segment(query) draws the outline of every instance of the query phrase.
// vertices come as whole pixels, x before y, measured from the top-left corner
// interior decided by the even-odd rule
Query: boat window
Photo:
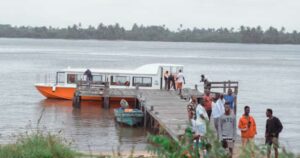
[[[152,85],[152,78],[150,77],[133,77],[133,86],[135,86],[139,85],[141,87],[151,87]]]
[[[67,83],[70,84],[75,83],[76,79],[76,75],[74,74],[67,74]]]
[[[68,84],[72,84],[77,83],[82,80],[82,75],[80,74],[67,74],[67,82]]]
[[[56,83],[65,83],[65,72],[57,72],[56,79]]]
[[[76,82],[84,80],[83,79],[83,74],[76,74]]]
[[[102,77],[103,79],[102,75],[93,75],[93,82],[98,83],[104,82],[103,81]]]
[[[111,85],[119,85],[123,86],[121,85],[125,86],[129,86],[130,84],[130,77],[128,76],[111,76]]]
[[[176,73],[180,73],[179,72],[180,69],[183,73],[182,67],[176,67]]]
[[[171,67],[171,71],[169,71],[173,74],[176,74],[178,72],[176,67]]]

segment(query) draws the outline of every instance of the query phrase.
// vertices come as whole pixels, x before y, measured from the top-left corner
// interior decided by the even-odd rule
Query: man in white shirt
[[[200,104],[198,104],[196,108],[196,133],[197,131],[200,136],[204,136],[206,133],[206,121],[210,120],[208,118],[208,117],[207,113],[204,107]]]
[[[179,95],[183,94],[181,93],[183,85],[184,83],[185,85],[185,80],[184,76],[181,69],[180,71],[179,69],[179,72],[176,79],[177,83],[177,88],[179,91]]]
[[[200,136],[199,145],[201,149],[203,152],[204,158],[207,153],[207,151],[205,143],[204,144],[205,137],[204,137],[207,131],[206,125],[209,120],[207,113],[203,105],[199,104],[198,103],[196,110],[196,114],[195,129],[195,133]]]
[[[219,119],[225,112],[225,108],[224,107],[225,101],[223,97],[223,94],[216,93],[216,95],[214,99],[214,101],[212,105],[212,114],[214,121],[214,125],[217,132],[217,136],[219,137],[219,131],[218,127]]]

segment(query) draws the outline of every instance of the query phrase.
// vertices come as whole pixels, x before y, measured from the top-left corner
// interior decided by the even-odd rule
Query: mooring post
[[[106,84],[103,92],[103,100],[102,104],[103,102],[103,107],[105,108],[109,108],[110,107],[109,98],[109,88]]]
[[[81,106],[81,98],[79,90],[78,92],[77,90],[74,94],[73,100],[72,104],[74,108],[80,108]]]
[[[105,108],[109,108],[109,96],[105,95],[107,96],[103,96],[103,107]]]
[[[150,116],[150,129],[154,129],[152,128],[153,126],[153,118],[154,117]]]
[[[144,109],[144,128],[147,128],[147,111],[145,106],[143,107]]]

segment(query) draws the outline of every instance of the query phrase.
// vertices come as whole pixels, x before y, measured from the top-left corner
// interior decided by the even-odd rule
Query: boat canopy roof
[[[150,64],[144,65],[135,69],[131,70],[113,69],[99,69],[89,68],[92,73],[96,73],[113,74],[142,74],[151,75],[155,75],[159,72],[159,68],[162,67],[183,67],[183,65],[175,64],[161,64],[157,63],[155,64]],[[72,68],[68,67],[67,69],[63,69],[58,72],[76,73],[83,73],[88,69],[86,68]]]

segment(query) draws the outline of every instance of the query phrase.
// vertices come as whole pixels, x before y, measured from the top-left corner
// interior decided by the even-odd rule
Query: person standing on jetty
[[[224,106],[225,100],[224,102],[223,96],[222,94],[216,93],[216,95],[212,104],[212,115],[214,123],[214,126],[216,130],[218,138],[219,138],[219,132],[218,127],[219,119],[225,112]]]
[[[188,115],[191,115],[192,119],[196,120],[196,112],[197,102],[197,98],[194,96],[192,96],[191,101],[187,106],[187,109]]]
[[[229,102],[231,110],[235,111],[234,112],[235,115],[236,113],[236,109],[234,103],[235,98],[232,93],[232,89],[230,87],[227,92],[227,95],[224,95],[224,98],[226,102]]]
[[[184,83],[185,85],[185,80],[184,76],[181,69],[180,71],[179,69],[179,72],[176,78],[177,84],[177,88],[179,91],[179,95],[182,95],[182,88]]]
[[[250,107],[249,106],[245,106],[244,109],[244,113],[239,120],[239,124],[238,126],[241,132],[242,145],[244,149],[249,143],[252,152],[252,156],[254,156],[254,144],[253,140],[255,136],[257,133],[256,128],[256,124],[254,119],[250,114],[249,116],[250,111]]]
[[[206,79],[204,74],[202,74],[201,77],[200,83],[201,82],[205,83],[204,84],[204,90],[209,90],[210,92],[211,87],[211,83],[209,82],[207,78]]]
[[[206,111],[208,115],[209,121],[211,116],[212,110],[212,97],[210,96],[210,92],[209,90],[205,90],[205,95],[203,97],[203,104]]]
[[[174,77],[172,73],[170,73],[170,75],[168,77],[168,90],[169,90],[173,87],[175,91],[176,89]]]
[[[231,157],[232,157],[233,153],[234,144],[236,136],[236,118],[234,114],[232,113],[231,112],[230,104],[228,103],[229,102],[225,103],[225,114],[222,115],[219,119],[218,125],[219,135],[219,140],[221,141],[224,148],[229,148],[230,156]]]
[[[93,80],[92,72],[88,69],[84,72],[84,76],[86,76],[86,80],[88,84],[89,87],[90,85]]]
[[[268,118],[266,122],[266,129],[265,133],[266,145],[268,145],[267,150],[267,157],[270,158],[271,152],[271,147],[273,143],[273,146],[275,154],[275,158],[278,158],[278,151],[279,143],[278,139],[279,137],[279,133],[282,131],[283,127],[281,122],[277,117],[273,116],[273,112],[272,109],[267,109],[266,111],[266,115]]]
[[[209,120],[207,113],[204,107],[203,106],[202,101],[201,103],[197,105],[196,110],[196,118],[195,127],[195,131],[197,135],[200,135],[199,146],[203,152],[204,158],[206,154],[207,156],[207,147],[205,143],[205,135],[207,131],[207,129],[206,125]]]
[[[168,71],[165,71],[164,75],[165,89],[166,90],[168,90],[168,79],[169,75]]]

